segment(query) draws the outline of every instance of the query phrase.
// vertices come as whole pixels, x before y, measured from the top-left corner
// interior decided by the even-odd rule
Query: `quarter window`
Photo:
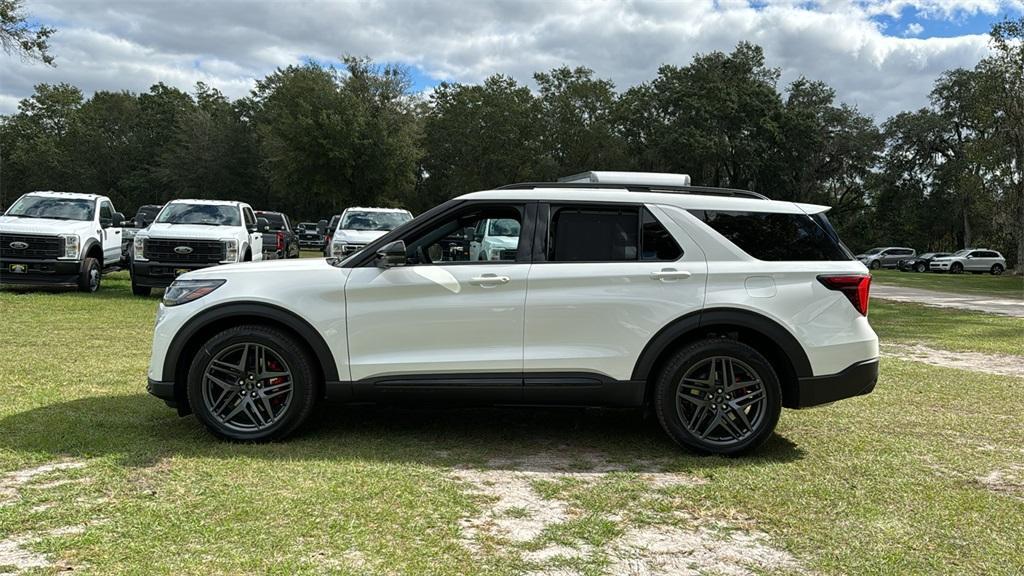
[[[842,261],[851,259],[834,234],[829,232],[817,221],[806,214],[697,210],[690,210],[693,214],[752,257],[765,261]]]
[[[642,260],[649,261],[674,261],[679,259],[683,252],[672,236],[658,220],[646,208],[643,209],[642,234],[641,244],[642,248]]]

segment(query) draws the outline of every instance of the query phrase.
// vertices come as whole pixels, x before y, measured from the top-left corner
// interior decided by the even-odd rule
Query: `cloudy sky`
[[[277,67],[309,60],[336,62],[339,54],[367,55],[378,61],[406,64],[413,73],[417,89],[426,90],[442,81],[476,82],[493,73],[504,73],[529,84],[533,72],[565,64],[589,66],[622,89],[651,78],[662,63],[685,65],[695,53],[731,49],[738,41],[749,40],[764,46],[770,65],[782,68],[784,84],[800,75],[824,80],[837,89],[840,98],[881,120],[897,111],[925,106],[932,82],[944,69],[973,65],[988,52],[986,33],[995,20],[1024,15],[1024,0],[883,0],[876,2],[849,0],[719,0],[587,2],[575,0],[431,1],[401,0],[25,0],[26,9],[35,21],[59,29],[51,43],[57,64],[55,69],[0,54],[0,113],[11,113],[37,82],[70,82],[89,94],[99,89],[143,91],[159,80],[188,90],[199,80],[217,87],[233,98],[247,94],[255,81]]]

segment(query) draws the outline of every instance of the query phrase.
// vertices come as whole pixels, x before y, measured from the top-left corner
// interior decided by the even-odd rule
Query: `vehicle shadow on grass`
[[[122,465],[147,468],[167,457],[179,456],[221,459],[312,460],[403,462],[427,466],[503,468],[542,471],[568,466],[586,469],[596,457],[627,470],[661,469],[668,471],[754,465],[769,462],[790,462],[803,458],[803,449],[777,433],[751,456],[730,459],[695,455],[678,447],[668,439],[654,418],[645,418],[636,410],[525,408],[447,408],[325,404],[300,432],[283,443],[248,444],[219,441],[205,430],[192,416],[181,418],[157,400],[144,394],[111,396],[97,396],[46,405],[0,418],[0,450],[80,458],[115,455]]]

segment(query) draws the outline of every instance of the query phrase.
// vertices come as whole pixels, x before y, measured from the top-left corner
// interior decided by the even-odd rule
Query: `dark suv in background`
[[[266,218],[268,225],[268,231],[264,234],[263,245],[264,259],[298,258],[300,249],[298,236],[293,229],[287,216],[281,212],[261,211],[255,211],[256,218]]]

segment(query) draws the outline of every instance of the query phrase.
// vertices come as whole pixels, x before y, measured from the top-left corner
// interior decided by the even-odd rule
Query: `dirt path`
[[[1024,318],[1024,300],[1003,297],[972,294],[959,294],[879,284],[872,284],[870,297],[901,302],[909,302],[944,308],[964,309],[1009,316]]]
[[[1024,357],[1011,355],[970,352],[957,352],[933,348],[920,344],[912,344],[882,343],[882,351],[885,355],[899,359],[915,361],[942,367],[963,369],[1004,376],[1011,376],[1024,378]]]

